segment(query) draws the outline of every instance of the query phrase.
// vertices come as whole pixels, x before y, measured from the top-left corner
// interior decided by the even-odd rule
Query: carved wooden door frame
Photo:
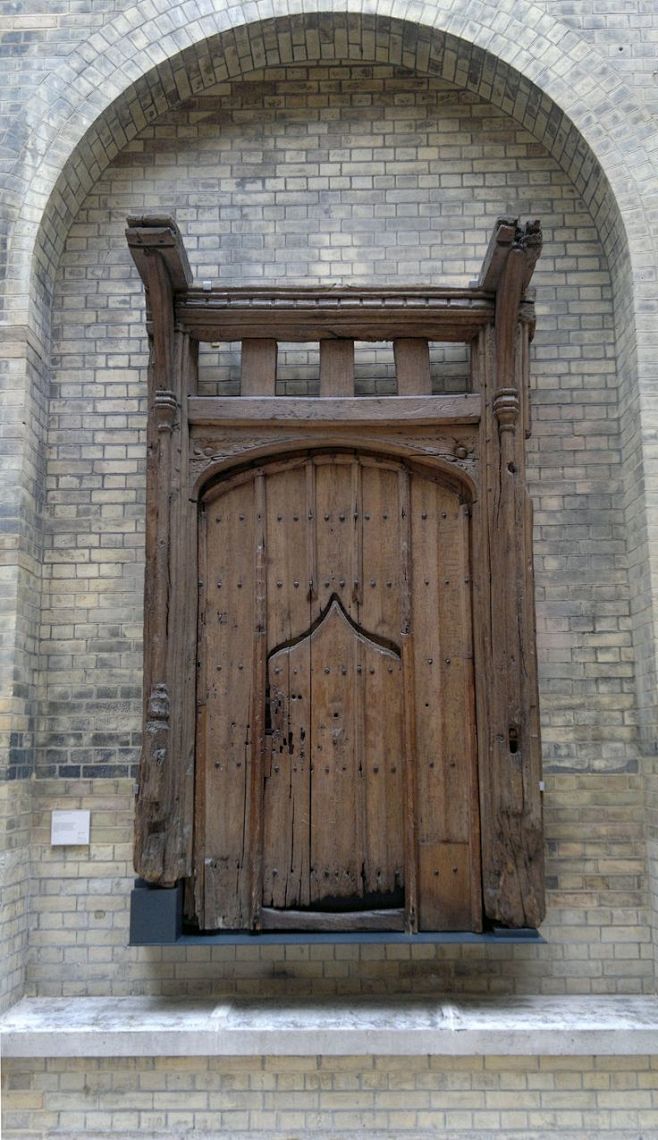
[[[534,307],[527,287],[542,243],[538,223],[519,226],[515,219],[498,219],[478,281],[466,289],[250,289],[194,288],[180,233],[171,217],[148,216],[128,219],[127,241],[145,286],[150,353],[148,398],[144,704],[144,741],[137,806],[135,864],[141,877],[167,887],[193,875],[197,570],[196,551],[198,501],[212,481],[240,465],[316,447],[372,450],[425,462],[468,488],[472,503],[473,611],[482,869],[482,911],[485,921],[511,927],[538,926],[544,913],[541,771],[535,649],[531,508],[525,482],[525,442],[530,430],[528,383],[529,344],[534,328]],[[198,341],[242,341],[241,397],[227,398],[196,396]],[[320,397],[298,398],[275,396],[277,341],[315,341],[320,343]],[[377,398],[353,397],[353,340],[394,341],[398,396]],[[471,345],[471,390],[455,396],[430,394],[429,341],[461,341]]]

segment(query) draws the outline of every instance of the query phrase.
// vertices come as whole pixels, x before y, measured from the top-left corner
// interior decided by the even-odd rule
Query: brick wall
[[[4,1067],[6,1136],[11,1140],[27,1137],[63,1135],[90,1140],[117,1133],[125,1140],[193,1134],[206,1140],[219,1135],[235,1140],[269,1140],[273,1137],[352,1140],[363,1135],[373,1140],[394,1137],[429,1140],[443,1134],[453,1140],[489,1140],[493,1135],[594,1140],[609,1136],[634,1140],[655,1135],[658,1125],[658,1063],[651,1057],[512,1058],[508,1057],[448,1058],[236,1058],[208,1059],[193,1057],[78,1061],[6,1062]]]

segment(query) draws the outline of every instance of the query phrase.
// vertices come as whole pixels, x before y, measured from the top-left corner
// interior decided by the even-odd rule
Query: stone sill
[[[197,1000],[148,997],[23,999],[0,1019],[2,1053],[7,1058],[204,1056],[477,1055],[644,1055],[658,1053],[658,999],[651,997],[528,997],[452,1000],[435,997],[399,999],[339,997],[329,1001],[293,999],[219,999]]]

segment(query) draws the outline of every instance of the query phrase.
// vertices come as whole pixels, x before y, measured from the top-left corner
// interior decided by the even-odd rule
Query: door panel
[[[254,482],[250,479],[206,506],[202,523],[202,554],[206,567],[200,617],[201,672],[197,706],[197,741],[203,744],[197,763],[203,774],[196,805],[197,898],[211,927],[241,928],[251,925],[250,894],[252,855],[248,831],[251,748],[252,692],[254,669],[254,555],[255,535]]]
[[[261,901],[271,927],[282,912],[345,912],[375,910],[397,912],[417,903],[405,892],[418,876],[420,929],[477,929],[480,909],[468,532],[468,516],[456,490],[429,471],[402,463],[348,452],[310,455],[266,465],[219,484],[207,494],[201,517],[201,580],[197,759],[196,872],[199,921],[204,928],[258,926]],[[265,574],[255,574],[257,542],[255,478],[264,522]],[[265,747],[254,746],[255,722],[265,718]],[[265,641],[266,677],[260,676]]]
[[[337,909],[401,904],[404,879],[403,836],[403,732],[399,653],[373,642],[352,624],[335,598],[317,627],[293,646],[282,648],[271,656],[268,669],[271,743],[267,750],[264,785],[265,870],[263,904],[268,907]]]

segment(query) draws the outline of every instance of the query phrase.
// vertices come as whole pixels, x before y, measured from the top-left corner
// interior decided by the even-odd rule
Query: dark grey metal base
[[[182,881],[172,888],[159,888],[151,885],[142,879],[137,879],[131,893],[130,910],[130,945],[168,945],[177,943],[183,932],[183,908],[184,886]]]
[[[512,929],[495,927],[483,934],[467,932],[424,932],[412,935],[398,932],[280,932],[256,933],[224,931],[216,933],[196,933],[186,930],[183,925],[183,882],[172,888],[157,888],[138,878],[131,894],[130,921],[130,945],[243,945],[266,944],[423,943],[470,944],[532,943],[541,945],[546,940],[533,928]]]

